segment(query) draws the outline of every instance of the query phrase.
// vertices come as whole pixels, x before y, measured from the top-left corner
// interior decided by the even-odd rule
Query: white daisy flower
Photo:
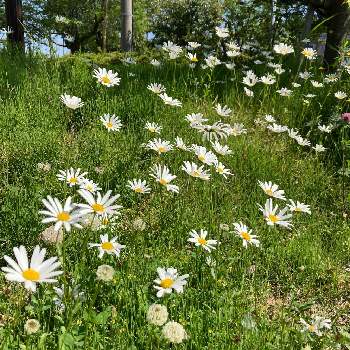
[[[292,224],[288,221],[292,216],[292,214],[285,214],[288,210],[288,206],[283,209],[278,211],[278,205],[274,206],[273,208],[273,203],[271,198],[270,198],[266,201],[264,209],[263,207],[259,205],[259,208],[262,212],[266,221],[267,225],[271,226],[278,225],[279,225],[286,228],[291,228]]]
[[[162,130],[162,126],[159,125],[159,124],[152,122],[147,122],[145,126],[145,130],[146,129],[152,133],[155,133],[160,134],[161,130]]]
[[[205,118],[204,117],[202,113],[193,113],[185,116],[185,118],[189,123],[190,121],[191,126],[195,125],[199,125],[204,123],[205,122],[209,120]]]
[[[76,170],[72,168],[71,168],[67,170],[59,170],[59,174],[56,175],[58,179],[58,180],[66,182],[70,187],[82,184],[85,180],[85,176],[87,172],[80,173],[81,169],[79,168]]]
[[[98,191],[96,197],[90,192],[86,190],[79,190],[78,192],[87,202],[87,204],[76,204],[80,209],[80,214],[85,215],[91,213],[95,215],[102,216],[109,215],[107,216],[117,215],[119,214],[118,209],[122,208],[122,206],[115,203],[115,201],[121,196],[119,195],[111,196],[112,190],[107,191],[103,197]]]
[[[233,70],[235,67],[236,66],[234,62],[229,62],[231,63],[225,63],[226,68],[230,70]]]
[[[175,44],[171,41],[169,41],[163,43],[162,49],[169,54],[172,59],[177,57],[182,51],[182,48],[179,46]]]
[[[324,86],[323,83],[318,82],[313,80],[311,80],[311,85],[312,83],[313,87],[320,88]]]
[[[236,51],[240,51],[240,46],[236,44],[238,43],[231,41],[227,43],[225,43],[225,44],[228,50]]]
[[[206,58],[205,59],[206,66],[212,69],[213,68],[217,67],[216,66],[221,64],[221,61],[215,56],[211,55]]]
[[[239,123],[234,123],[233,126],[227,125],[226,129],[225,130],[228,136],[235,136],[235,137],[239,136],[243,134],[247,134],[247,130],[244,125],[245,124]]]
[[[325,126],[327,125],[318,125],[318,129],[322,132],[327,133],[331,133],[333,129],[333,125],[329,124],[331,125]]]
[[[218,174],[222,175],[225,179],[227,179],[227,175],[229,175],[233,176],[230,169],[226,168],[221,162],[217,161],[215,163],[215,170]]]
[[[188,174],[193,177],[198,178],[204,180],[208,180],[210,179],[210,175],[209,170],[205,170],[203,166],[198,167],[198,165],[192,162],[192,163],[188,161],[184,161],[184,165],[182,166],[182,170],[183,170]]]
[[[305,139],[300,136],[296,137],[295,139],[299,145],[304,146],[311,146],[311,144],[309,140]]]
[[[301,86],[301,84],[294,82],[293,81],[292,86],[295,88],[297,88]]]
[[[164,104],[177,107],[182,107],[182,103],[180,101],[169,96],[165,93],[161,93],[163,94],[159,94],[159,97],[163,100]]]
[[[280,187],[277,185],[272,183],[271,181],[267,182],[258,181],[258,183],[259,185],[268,196],[273,197],[279,199],[286,200],[284,193],[284,190],[279,190],[278,188]]]
[[[276,81],[275,77],[272,75],[265,75],[267,76],[263,76],[258,80],[262,83],[266,85],[273,85]]]
[[[275,118],[271,115],[265,115],[265,121],[269,123],[274,123],[276,122]]]
[[[336,91],[338,92],[334,93],[334,95],[337,99],[342,100],[346,98],[347,98],[347,94],[345,92],[341,91]]]
[[[229,117],[232,112],[232,110],[227,106],[226,105],[222,106],[220,105],[222,104],[217,104],[214,108],[218,115],[225,117]]]
[[[111,131],[120,131],[122,124],[120,118],[117,116],[108,114],[104,114],[104,115],[100,117],[100,119],[104,126],[107,128],[108,132]]]
[[[84,104],[81,99],[81,98],[75,96],[71,96],[67,94],[65,94],[60,96],[61,101],[69,108],[75,110],[82,107]]]
[[[159,67],[161,64],[161,62],[155,59],[152,59],[150,62],[150,64],[154,66],[155,67]]]
[[[229,32],[228,28],[222,28],[217,26],[215,27],[216,35],[220,38],[227,38],[229,36]]]
[[[316,59],[317,55],[317,53],[314,49],[310,48],[306,48],[301,51],[303,52],[301,52],[304,57],[309,60],[313,60]]]
[[[112,70],[108,70],[108,71],[104,68],[98,68],[94,70],[94,74],[93,76],[97,79],[99,83],[107,87],[112,87],[116,85],[119,85],[121,78],[118,77],[118,73],[116,71],[115,74]]]
[[[216,161],[217,163],[217,158],[215,154],[213,152],[209,151],[204,147],[193,144],[192,147],[193,150],[196,155],[201,162],[208,165],[213,165]]]
[[[306,213],[310,215],[311,215],[311,213],[310,206],[306,204],[302,203],[298,201],[296,203],[292,200],[290,198],[290,204],[287,204],[287,206],[291,212],[301,212]]]
[[[2,267],[2,271],[5,272],[5,278],[10,281],[24,283],[25,288],[31,291],[36,292],[36,283],[53,283],[58,281],[54,277],[62,274],[62,271],[55,270],[61,265],[57,257],[52,257],[45,261],[44,260],[46,249],[42,249],[37,245],[34,250],[29,264],[26,248],[23,246],[12,248],[17,261],[6,255],[3,257],[9,266],[5,267]]]
[[[197,42],[188,42],[188,46],[187,49],[191,50],[196,49],[200,47],[202,47],[200,46],[202,45]]]
[[[253,97],[254,96],[254,92],[251,90],[245,87],[244,86],[244,91],[247,96],[249,97]]]
[[[213,142],[211,142],[213,148],[217,154],[223,155],[223,156],[232,154],[232,150],[229,149],[229,146],[225,145],[222,145],[217,141]]]
[[[93,181],[88,179],[84,179],[80,185],[80,189],[84,189],[90,191],[88,192],[94,193],[101,190],[101,189],[98,184],[94,183]]]
[[[186,56],[190,61],[190,62],[194,62],[194,63],[198,62],[198,59],[196,53],[192,54],[193,53],[187,53]]]
[[[302,318],[301,317],[300,322],[303,326],[303,328],[302,332],[308,332],[316,334],[317,336],[321,336],[323,335],[322,330],[325,329],[331,329],[331,320],[319,316],[315,316],[313,320],[309,323],[308,323]]]
[[[195,244],[195,246],[199,246],[209,252],[217,248],[215,247],[218,243],[218,240],[210,240],[206,239],[208,233],[206,230],[200,229],[200,231],[196,232],[195,230],[191,230],[189,234],[190,234],[190,239],[189,237],[188,241]]]
[[[295,139],[299,137],[300,137],[299,132],[298,130],[294,130],[292,127],[292,129],[288,129],[288,134],[290,138]]]
[[[253,71],[250,70],[246,72],[246,76],[244,77],[242,81],[244,85],[246,85],[250,87],[252,87],[258,83],[259,82],[259,78],[257,77]]]
[[[300,78],[304,79],[305,80],[309,79],[312,75],[312,73],[306,71],[304,72],[300,72],[299,74]]]
[[[259,247],[260,243],[260,242],[257,238],[257,236],[252,234],[252,230],[249,230],[248,227],[241,222],[239,223],[233,223],[234,228],[237,235],[242,238],[243,244],[244,247],[247,248],[248,244],[252,244],[256,246],[257,247]]]
[[[157,182],[166,187],[167,191],[169,191],[177,193],[179,192],[179,187],[169,183],[176,178],[176,176],[171,174],[167,166],[164,165],[163,167],[160,165],[154,165],[151,169],[152,172],[149,174],[154,178],[155,178]]]
[[[327,74],[325,78],[324,79],[325,82],[328,83],[335,82],[339,80],[339,79],[336,73],[332,73],[334,74]]]
[[[327,148],[326,148],[321,144],[316,144],[315,147],[312,147],[317,153],[321,152],[325,152]]]
[[[154,287],[157,291],[157,297],[160,298],[167,294],[171,294],[174,289],[178,293],[182,293],[185,285],[187,284],[186,279],[190,276],[187,274],[180,276],[178,274],[177,269],[171,268],[157,268],[158,278],[153,281],[158,285],[154,285]]]
[[[79,228],[83,228],[82,227],[79,222],[81,216],[79,212],[73,211],[74,205],[72,201],[71,197],[68,197],[63,206],[57,198],[52,198],[51,196],[47,196],[47,199],[43,199],[42,201],[46,209],[38,212],[46,216],[42,221],[42,223],[55,223],[54,231],[58,232],[61,228],[63,226],[66,231],[69,232],[72,226]]]
[[[233,58],[237,57],[241,55],[241,52],[236,50],[228,50],[226,53],[228,57]]]
[[[288,131],[288,127],[286,126],[281,125],[274,123],[272,125],[268,125],[267,128],[269,130],[276,133],[282,133],[286,131]]]
[[[196,129],[198,132],[202,134],[202,137],[203,141],[208,140],[208,141],[217,140],[220,138],[225,138],[227,137],[230,130],[231,130],[231,126],[227,124],[224,124],[220,122],[216,122],[212,125],[208,125],[202,124],[192,125],[192,127]]]
[[[102,258],[106,252],[109,255],[113,254],[117,257],[119,257],[122,249],[125,248],[125,245],[122,245],[117,242],[117,237],[113,237],[110,241],[107,234],[103,235],[100,235],[100,238],[101,242],[99,243],[89,243],[89,247],[97,247],[99,251],[99,258]]]
[[[279,90],[276,90],[276,92],[280,94],[282,96],[287,97],[291,96],[292,92],[293,91],[288,89],[284,87]]]
[[[283,43],[275,44],[273,49],[277,54],[286,55],[294,52],[294,48],[290,45]]]
[[[146,148],[156,151],[159,155],[163,153],[165,153],[172,150],[173,148],[173,147],[169,141],[164,141],[159,138],[160,139],[156,139],[151,140],[146,144]]]
[[[285,68],[284,70],[282,67],[278,67],[274,69],[274,70],[276,74],[280,75],[285,72]]]
[[[176,142],[175,147],[182,150],[187,151],[191,150],[190,149],[184,142],[182,138],[178,137],[176,137]]]
[[[142,194],[150,193],[151,191],[151,189],[147,184],[146,180],[142,181],[141,179],[133,179],[132,181],[128,180],[128,184],[127,187],[134,191],[134,192]]]
[[[147,89],[156,94],[160,94],[165,92],[166,90],[165,86],[161,84],[157,83],[152,83],[147,86]]]

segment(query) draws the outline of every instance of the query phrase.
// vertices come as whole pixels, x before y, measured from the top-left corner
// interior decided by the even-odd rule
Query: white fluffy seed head
[[[186,340],[188,336],[185,330],[182,325],[174,321],[170,321],[164,325],[162,332],[163,336],[170,342],[173,343],[178,344],[183,342],[183,340]]]
[[[168,314],[167,307],[163,305],[157,304],[152,304],[149,308],[147,314],[147,321],[151,324],[155,325],[160,326],[164,325],[168,318]]]
[[[99,280],[107,282],[113,280],[113,279],[115,272],[114,268],[112,266],[108,265],[99,265],[96,272],[97,278]]]
[[[40,322],[38,320],[34,319],[28,319],[25,324],[24,327],[25,332],[28,334],[33,334],[38,332],[40,328]]]

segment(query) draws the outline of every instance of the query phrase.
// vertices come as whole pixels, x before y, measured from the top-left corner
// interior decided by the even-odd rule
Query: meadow
[[[332,76],[322,71],[317,58],[308,60],[306,55],[299,66],[298,51],[285,54],[243,51],[226,66],[198,50],[198,62],[181,51],[175,58],[170,55],[180,51],[170,44],[155,55],[161,64],[130,59],[105,61],[107,56],[78,55],[66,58],[48,58],[37,55],[22,57],[4,51],[0,55],[0,180],[0,221],[1,267],[10,266],[0,276],[0,349],[282,349],[349,349],[349,260],[350,244],[346,171],[348,127],[346,111],[349,107],[348,94],[350,75],[344,66]],[[30,268],[23,261],[31,257],[36,245],[46,249],[46,259],[57,256],[60,266],[52,260],[46,283],[40,276],[49,265],[41,266],[43,255],[37,249]],[[121,195],[107,203],[95,193],[104,194]],[[56,211],[48,196],[68,205]],[[70,100],[59,98],[65,94],[81,98],[82,106]],[[167,167],[174,180],[155,171]],[[111,69],[117,76],[102,72],[98,67]],[[20,257],[19,266],[9,260]],[[54,269],[63,272],[49,277]],[[109,120],[106,114],[115,115],[117,119]],[[70,196],[74,205],[65,203]]]

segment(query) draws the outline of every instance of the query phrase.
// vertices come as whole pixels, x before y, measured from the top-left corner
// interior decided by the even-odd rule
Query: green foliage
[[[224,9],[221,1],[217,0],[153,0],[149,6],[150,26],[151,30],[155,35],[155,40],[158,44],[168,40],[176,42],[177,44],[184,45],[189,41],[197,41],[203,43],[208,43],[211,41],[208,37],[209,32],[213,34],[215,26],[220,25]]]
[[[255,87],[255,98],[249,98],[241,92],[241,66],[234,71],[216,69],[211,73],[179,64],[164,63],[159,69],[148,65],[121,65],[117,55],[78,55],[51,61],[41,57],[11,57],[2,52],[0,60],[0,97],[3,108],[0,124],[0,210],[2,254],[12,254],[11,247],[23,244],[31,251],[36,243],[44,244],[38,236],[45,227],[38,212],[42,207],[41,199],[50,194],[62,199],[70,195],[78,202],[77,192],[56,179],[59,168],[80,167],[104,189],[121,194],[122,215],[115,231],[106,228],[108,233],[118,235],[118,241],[126,246],[119,259],[109,256],[99,259],[96,251],[87,247],[87,242],[97,242],[102,231],[76,230],[65,236],[64,244],[47,247],[49,256],[59,255],[66,273],[58,279],[66,288],[77,282],[86,297],[83,301],[76,300],[67,292],[64,298],[65,310],[60,310],[53,302],[54,291],[51,286],[41,286],[32,297],[23,288],[0,277],[0,344],[5,350],[106,349],[169,349],[169,345],[161,335],[161,329],[146,323],[146,313],[150,303],[157,302],[167,306],[171,319],[183,324],[189,336],[188,341],[174,348],[193,349],[291,350],[304,348],[308,344],[315,349],[346,347],[349,343],[349,335],[345,324],[349,318],[347,302],[349,277],[344,268],[349,262],[349,224],[343,217],[341,198],[342,186],[328,158],[297,146],[285,135],[271,134],[253,121],[271,113],[282,123],[294,127],[304,126],[303,135],[313,138],[319,122],[323,123],[320,107],[331,110],[334,103],[333,91],[339,89],[347,90],[349,80],[338,81],[306,105],[302,102],[311,88],[307,81],[291,98],[282,97],[263,85]],[[161,138],[172,141],[179,135],[188,144],[206,144],[184,119],[186,113],[202,112],[211,122],[219,119],[213,108],[213,100],[234,108],[232,116],[225,119],[228,123],[243,122],[249,133],[225,141],[234,153],[223,158],[225,164],[236,175],[225,180],[213,171],[210,183],[198,182],[180,170],[184,160],[197,161],[192,153],[176,150],[160,156],[140,146],[154,137],[143,128],[147,120],[163,125]],[[300,214],[293,219],[295,227],[291,232],[268,227],[255,203],[265,203],[266,197],[257,184],[257,180],[270,180],[279,184],[290,198],[311,204],[312,216]],[[171,266],[191,275],[183,293],[156,299],[153,284],[158,266]],[[157,188],[148,175],[150,166],[158,162],[169,165],[181,192],[176,196]],[[222,242],[212,254],[215,265],[207,266],[207,254],[187,243],[188,231],[192,229],[208,228],[210,237]],[[241,240],[232,233],[221,230],[220,223],[246,222],[263,243],[261,249],[243,248]],[[85,103],[79,114],[84,125],[73,134],[67,129],[69,113],[58,99],[63,92],[81,97]],[[334,326],[322,337],[301,333],[300,317],[308,319],[314,312],[331,317]],[[108,90],[98,85],[92,75],[93,63],[105,64],[117,71],[122,78],[120,86]],[[146,89],[147,84],[161,82],[170,94],[184,102],[181,110],[166,106]],[[127,179],[146,178],[155,190],[147,197],[137,197],[126,188]],[[119,133],[108,133],[100,123],[99,116],[105,113],[115,113],[121,117],[124,126]],[[110,284],[96,281],[96,268],[103,263],[111,264],[117,272]],[[27,335],[22,327],[28,318],[37,318],[42,326],[37,334]],[[38,170],[38,162],[49,162],[53,168],[48,173]],[[142,232],[134,227],[134,220],[141,217],[147,225]],[[281,86],[292,79],[288,76],[277,83]],[[321,78],[316,65],[313,76]]]

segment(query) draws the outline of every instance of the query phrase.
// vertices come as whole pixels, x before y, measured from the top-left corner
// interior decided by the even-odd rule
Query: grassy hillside
[[[41,58],[13,59],[3,53],[0,63],[0,160],[0,234],[2,254],[14,257],[12,249],[24,244],[30,257],[36,244],[47,248],[47,257],[58,256],[64,272],[54,286],[64,285],[63,308],[54,302],[55,292],[51,284],[42,284],[35,293],[28,292],[22,284],[8,281],[1,274],[0,301],[0,340],[3,349],[219,349],[303,349],[340,349],[349,344],[350,337],[345,333],[349,320],[349,272],[345,269],[349,262],[350,240],[345,185],[337,172],[342,156],[340,141],[348,127],[340,124],[329,134],[320,132],[317,125],[328,123],[330,110],[346,111],[346,102],[338,102],[333,95],[337,90],[347,91],[348,82],[345,77],[318,90],[294,72],[282,74],[274,86],[254,86],[254,97],[245,96],[242,81],[244,68],[239,65],[233,71],[221,66],[214,69],[190,69],[187,64],[168,62],[157,68],[147,64],[112,64],[107,67],[119,73],[121,85],[108,88],[96,82],[92,72],[98,63],[85,58],[54,60]],[[40,238],[40,233],[51,225],[42,223],[43,199],[50,195],[62,201],[71,195],[75,203],[84,203],[75,186],[70,187],[57,179],[56,174],[71,167],[88,172],[87,177],[100,185],[102,195],[108,190],[120,195],[121,215],[98,231],[92,225],[66,233],[62,243],[50,244]],[[144,146],[155,137],[175,143],[176,137],[181,137],[188,146],[196,144],[213,151],[213,147],[184,117],[192,113],[202,113],[210,124],[219,121],[228,124],[243,123],[247,132],[218,141],[231,149],[233,154],[216,156],[233,174],[224,178],[213,166],[204,165],[211,175],[209,181],[191,177],[181,168],[185,160],[203,165],[191,149],[186,151],[176,148],[160,155]],[[258,205],[264,206],[268,197],[257,181],[271,181],[285,191],[286,198],[308,204],[312,214],[293,212],[291,229],[268,225]],[[170,319],[184,326],[188,338],[181,344],[170,345],[162,334],[162,327],[149,324],[146,317],[149,306],[154,303],[166,305]],[[159,267],[176,268],[180,275],[189,274],[184,292],[157,297],[154,282]],[[276,133],[267,129],[266,113],[273,115],[277,124],[299,129],[302,136],[327,147],[325,152],[316,153],[312,147],[300,146],[284,132]],[[154,164],[166,165],[178,177],[171,182],[179,187],[179,193],[169,192],[149,175]],[[98,243],[105,232],[125,246],[118,257],[105,254],[100,260],[97,248],[88,248],[88,243]],[[189,231],[207,229],[209,239],[220,241],[210,253],[188,241]],[[315,315],[331,320],[331,329],[325,329],[322,336],[303,330],[300,318],[310,322]],[[159,97],[147,89],[149,83],[163,83],[168,95],[181,101],[182,107],[166,106]],[[246,249],[232,224],[245,223],[260,240],[260,248],[249,243]],[[120,131],[108,132],[99,119],[105,113],[118,115],[122,123]],[[96,279],[96,269],[104,263],[115,268],[114,279],[108,283]],[[133,178],[146,180],[152,191],[148,194],[135,193],[126,186]],[[66,107],[59,99],[65,93],[80,97],[85,105],[74,111]],[[41,326],[37,333],[30,335],[23,327],[28,319],[37,319]],[[291,88],[292,81],[302,84],[289,98],[274,92],[283,87]],[[221,117],[213,107],[218,103],[232,108],[231,117]],[[144,128],[147,121],[163,126],[159,136]],[[270,69],[264,65],[255,65],[254,70],[260,77]],[[290,201],[273,198],[273,202],[283,209]],[[72,290],[77,285],[83,297],[74,297]],[[50,163],[45,171],[38,163]],[[317,95],[305,102],[308,93]],[[285,68],[294,67],[294,63],[286,62]],[[320,74],[315,62],[314,74]],[[2,258],[1,266],[8,265]]]

